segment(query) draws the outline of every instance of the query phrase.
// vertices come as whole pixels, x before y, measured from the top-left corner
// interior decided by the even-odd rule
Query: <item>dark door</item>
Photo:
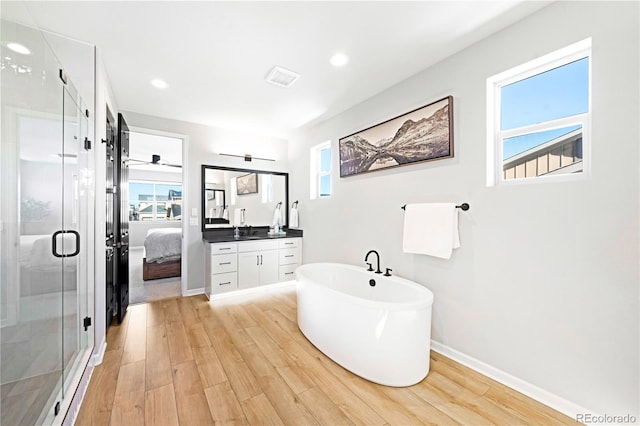
[[[118,304],[117,309],[118,323],[122,322],[129,303],[129,213],[128,190],[129,146],[129,129],[122,114],[118,114],[118,135],[116,148],[117,162],[118,201],[116,218],[117,230],[116,234],[117,262],[116,298]]]
[[[106,241],[106,318],[106,328],[108,329],[114,316],[116,315],[117,307],[115,284],[115,278],[117,263],[115,262],[116,236],[115,216],[117,197],[117,186],[115,186],[116,170],[116,154],[115,150],[116,140],[116,125],[113,116],[107,108],[106,135],[106,231],[105,237]]]

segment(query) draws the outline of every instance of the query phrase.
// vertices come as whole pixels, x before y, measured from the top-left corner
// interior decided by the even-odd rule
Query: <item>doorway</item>
[[[182,161],[183,139],[177,136],[145,129],[138,129],[130,131],[130,161],[128,191],[130,259],[129,277],[130,289],[130,303],[138,303],[181,296],[182,224],[183,187]]]

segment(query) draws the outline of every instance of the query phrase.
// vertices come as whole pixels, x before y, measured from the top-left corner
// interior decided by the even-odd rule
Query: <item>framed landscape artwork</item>
[[[340,171],[340,176],[344,177],[377,170],[420,162],[453,157],[453,97],[449,96],[442,99],[384,122],[339,139]]]
[[[242,195],[256,193],[258,192],[258,181],[256,173],[252,173],[237,177],[237,194]]]

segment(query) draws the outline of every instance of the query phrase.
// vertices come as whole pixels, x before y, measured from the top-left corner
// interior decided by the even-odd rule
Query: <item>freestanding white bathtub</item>
[[[425,378],[429,370],[431,318],[433,295],[430,290],[414,282],[394,276],[388,277],[368,271],[363,267],[332,263],[315,263],[303,265],[296,269],[297,289],[297,315],[299,328],[311,343],[330,358],[348,370],[372,382],[395,387],[410,386],[419,382]]]

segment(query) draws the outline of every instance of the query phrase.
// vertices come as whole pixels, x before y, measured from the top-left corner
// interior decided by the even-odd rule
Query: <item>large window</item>
[[[310,199],[325,197],[329,197],[332,193],[331,170],[331,142],[328,141],[311,148],[310,155]]]
[[[129,181],[129,221],[154,221],[181,220],[182,190],[181,184],[177,183],[167,183],[136,181]]]
[[[590,116],[590,68],[591,40],[588,39],[487,79],[488,121],[488,185],[506,183],[564,179],[588,175],[590,160],[589,128]]]

